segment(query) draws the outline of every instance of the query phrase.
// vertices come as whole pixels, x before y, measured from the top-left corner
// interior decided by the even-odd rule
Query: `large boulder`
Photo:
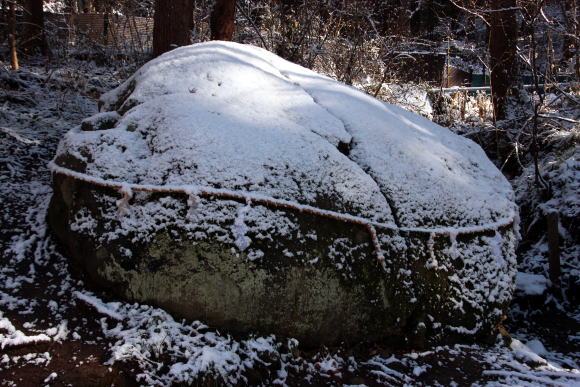
[[[235,333],[272,333],[295,337],[310,345],[377,340],[412,346],[453,342],[489,335],[500,320],[510,300],[514,285],[517,212],[510,185],[475,143],[414,114],[372,98],[359,91],[284,60],[258,47],[213,41],[176,49],[146,64],[118,88],[103,96],[101,112],[65,134],[52,165],[54,193],[47,216],[50,226],[72,260],[95,283],[125,299],[158,305],[181,317],[197,319]]]

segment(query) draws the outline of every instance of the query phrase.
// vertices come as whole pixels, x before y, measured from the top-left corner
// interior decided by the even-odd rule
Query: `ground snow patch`
[[[0,310],[0,349],[11,347],[23,346],[25,345],[43,342],[47,342],[51,341],[51,338],[45,334],[27,335],[21,331],[15,328],[15,327],[8,318],[3,317],[3,314]]]
[[[527,342],[526,345],[529,349],[535,353],[540,356],[545,356],[548,352],[541,341],[537,339],[534,339]]]
[[[513,339],[511,345],[510,343],[510,347],[514,352],[514,356],[522,361],[534,364],[547,364],[546,360],[544,359],[530,348],[517,339]]]
[[[542,275],[518,272],[516,278],[516,289],[521,292],[527,295],[542,295],[551,284],[547,278]]]

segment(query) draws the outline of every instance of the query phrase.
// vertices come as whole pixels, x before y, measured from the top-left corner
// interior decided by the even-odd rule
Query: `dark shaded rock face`
[[[48,213],[49,224],[74,264],[95,283],[124,299],[158,305],[179,316],[199,320],[235,333],[257,332],[295,337],[307,345],[380,340],[405,347],[478,339],[491,333],[511,299],[515,272],[516,214],[510,187],[477,146],[417,116],[380,102],[256,48],[228,43],[208,43],[177,49],[147,64],[125,83],[102,99],[104,111],[67,134],[52,165],[54,193]]]

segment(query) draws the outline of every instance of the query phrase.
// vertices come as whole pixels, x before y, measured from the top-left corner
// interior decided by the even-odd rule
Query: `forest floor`
[[[562,307],[556,302],[546,302],[550,295],[529,296],[522,293],[515,301],[506,326],[513,340],[511,344],[499,335],[494,343],[437,347],[424,352],[394,350],[377,344],[360,345],[354,348],[322,348],[304,351],[295,341],[272,337],[233,337],[197,322],[175,321],[162,310],[144,305],[115,302],[84,283],[79,275],[72,272],[48,231],[45,216],[51,194],[51,176],[47,167],[63,134],[82,120],[97,111],[97,96],[121,83],[128,69],[96,66],[93,62],[70,61],[50,69],[30,65],[17,72],[0,71],[0,386],[70,385],[77,386],[188,385],[273,385],[459,385],[580,386],[580,315],[577,309]]]

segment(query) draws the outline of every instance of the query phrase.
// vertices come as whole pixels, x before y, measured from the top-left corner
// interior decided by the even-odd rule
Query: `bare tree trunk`
[[[233,36],[236,0],[216,0],[212,11],[210,20],[211,38],[213,40],[218,40],[231,41]]]
[[[579,11],[577,0],[567,0],[564,4],[564,10],[567,15],[566,22],[569,35],[565,36],[565,46],[564,59],[572,58],[574,59],[575,67],[576,81],[580,80],[580,30]]]
[[[13,70],[19,70],[19,65],[16,48],[16,19],[15,4],[11,1],[9,4],[9,16],[8,20],[9,28],[9,33],[8,38],[9,40],[10,50],[11,66]]]
[[[93,0],[92,2],[92,6],[93,12],[97,13],[101,13],[104,12],[104,5],[102,0]]]
[[[547,214],[547,232],[549,251],[549,277],[554,287],[559,288],[560,286],[561,267],[560,254],[559,227],[559,213],[554,211]]]
[[[84,0],[83,3],[83,12],[86,13],[94,13],[95,11],[94,7],[93,0]]]
[[[491,77],[491,88],[495,119],[498,120],[503,120],[507,118],[508,99],[510,92],[517,82],[519,75],[516,49],[518,28],[516,18],[516,0],[490,0],[489,2],[491,9],[489,20],[489,46]]]
[[[30,51],[39,50],[44,55],[47,50],[46,41],[44,33],[44,23],[43,0],[25,0],[24,5],[25,10],[24,15],[25,26],[24,31],[24,48]]]
[[[103,40],[105,45],[108,45],[109,40],[110,28],[110,8],[107,6],[104,12],[103,21]]]
[[[77,14],[79,13],[78,0],[69,0],[68,2],[67,11],[71,13],[72,14]]]
[[[193,0],[156,0],[155,7],[153,41],[153,50],[154,56],[158,56],[176,47],[191,44],[191,32],[193,28],[193,12],[194,4]]]

